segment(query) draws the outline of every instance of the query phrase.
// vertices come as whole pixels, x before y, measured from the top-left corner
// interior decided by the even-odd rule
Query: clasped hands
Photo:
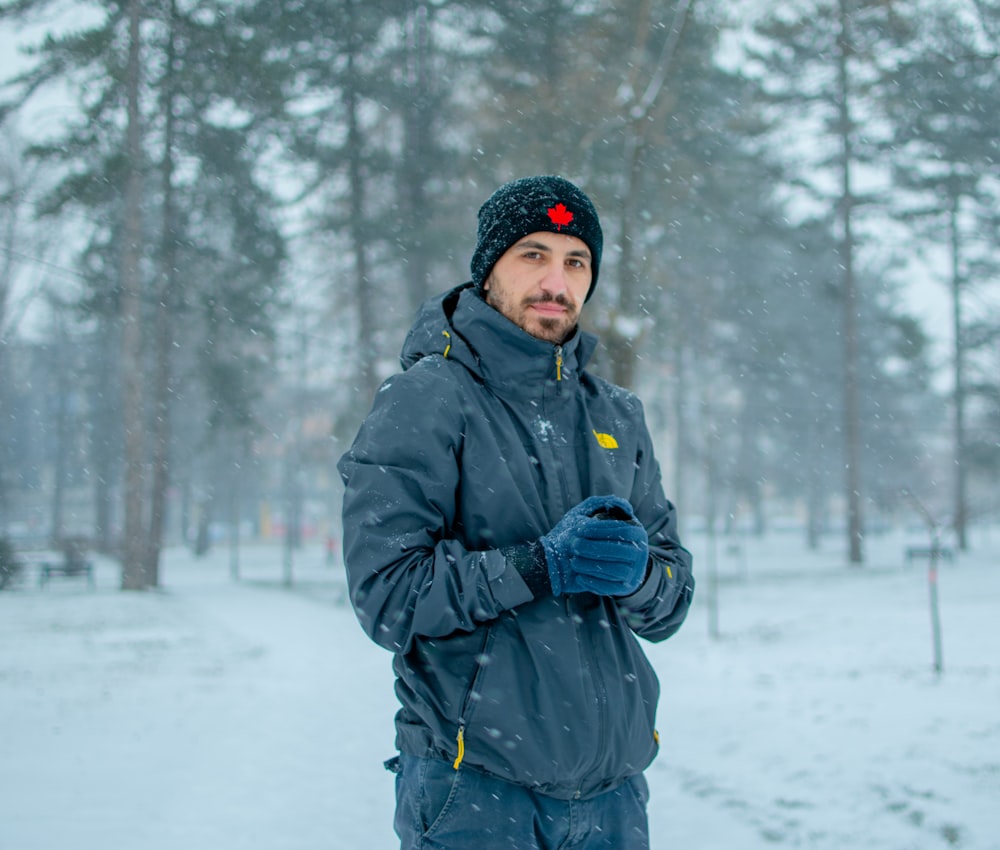
[[[631,504],[623,498],[609,495],[589,497],[568,511],[549,533],[540,539],[545,552],[550,581],[555,595],[586,592],[607,596],[626,596],[637,590],[645,577],[648,558],[648,537],[645,528],[635,517]]]

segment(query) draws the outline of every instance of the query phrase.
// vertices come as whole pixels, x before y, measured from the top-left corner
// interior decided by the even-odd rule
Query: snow
[[[180,548],[166,552],[160,592],[122,594],[113,562],[97,558],[97,590],[81,579],[55,578],[42,590],[31,570],[16,589],[0,593],[0,849],[17,850],[136,848],[143,850],[263,850],[309,848],[385,850],[398,846],[392,831],[393,780],[381,762],[393,754],[391,657],[366,639],[343,597],[342,568],[328,565],[319,546],[295,553],[293,589],[282,586],[283,554],[279,546],[247,545],[241,552],[241,581],[233,582],[225,547],[199,560]],[[677,637],[647,649],[664,683],[658,721],[664,748],[648,772],[653,847],[746,850],[775,847],[998,850],[1000,839],[1000,531],[973,537],[973,550],[939,569],[944,671],[933,672],[926,564],[904,566],[901,534],[867,540],[868,565],[846,567],[839,540],[812,554],[801,549],[799,535],[780,534],[719,545],[719,638],[709,636],[707,556],[712,549],[700,535],[690,539],[700,583],[691,616]]]

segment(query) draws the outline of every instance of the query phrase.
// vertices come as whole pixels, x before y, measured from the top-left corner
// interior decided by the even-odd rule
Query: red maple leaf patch
[[[561,230],[561,226],[570,224],[574,217],[572,212],[568,210],[564,204],[560,202],[553,208],[548,208],[547,213],[552,222],[557,225],[557,230]]]

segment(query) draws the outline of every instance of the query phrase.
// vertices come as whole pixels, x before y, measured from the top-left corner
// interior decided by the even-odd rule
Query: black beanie
[[[585,300],[589,299],[596,286],[603,245],[603,235],[597,213],[591,201],[577,186],[559,176],[537,176],[518,179],[503,185],[483,204],[478,213],[478,234],[477,245],[471,260],[472,281],[480,291],[494,264],[513,244],[531,233],[545,231],[562,233],[577,237],[586,243],[591,253],[592,281]]]

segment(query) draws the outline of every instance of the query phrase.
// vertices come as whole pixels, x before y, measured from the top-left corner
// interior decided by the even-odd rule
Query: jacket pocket
[[[494,628],[488,625],[485,629],[485,634],[481,648],[475,659],[476,667],[462,701],[455,734],[455,756],[452,766],[454,770],[458,770],[465,756],[465,732],[472,719],[479,702],[487,668],[490,662],[494,636]]]

